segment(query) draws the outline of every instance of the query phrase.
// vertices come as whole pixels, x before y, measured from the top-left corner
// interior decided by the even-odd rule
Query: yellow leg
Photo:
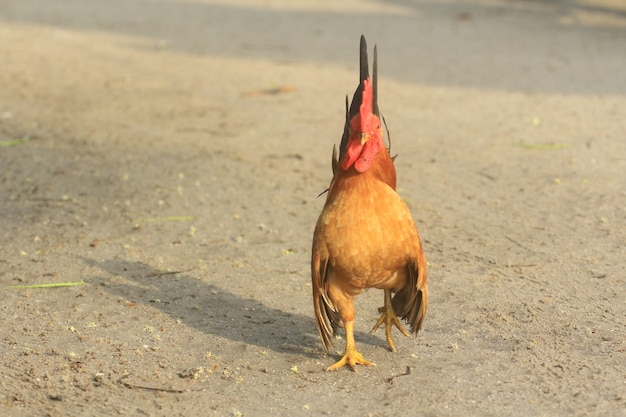
[[[402,326],[393,308],[391,300],[391,290],[384,290],[384,306],[378,309],[381,315],[371,332],[374,333],[378,329],[381,324],[385,323],[385,328],[386,338],[389,348],[393,353],[396,349],[391,336],[392,327],[395,325],[401,333],[410,338],[410,335]]]
[[[340,360],[325,370],[330,371],[336,370],[344,366],[348,366],[352,371],[356,371],[355,366],[356,364],[360,364],[370,366],[375,366],[375,364],[365,359],[357,349],[356,349],[354,337],[354,321],[345,322],[346,338],[346,346],[344,355]]]

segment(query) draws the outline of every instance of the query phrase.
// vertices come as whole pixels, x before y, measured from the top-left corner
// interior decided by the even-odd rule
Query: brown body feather
[[[324,347],[328,348],[340,323],[340,311],[345,310],[347,317],[355,317],[351,299],[367,288],[390,289],[394,291],[393,307],[399,317],[406,320],[414,334],[420,329],[426,312],[428,299],[426,263],[420,238],[408,208],[394,190],[396,181],[395,169],[387,149],[377,154],[374,164],[365,172],[360,174],[353,169],[346,171],[336,169],[328,194],[326,203],[316,225],[313,242],[312,261],[312,279],[314,306],[317,324]]]

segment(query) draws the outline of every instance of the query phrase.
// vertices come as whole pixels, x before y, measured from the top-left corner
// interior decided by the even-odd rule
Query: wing
[[[333,338],[340,323],[340,319],[337,311],[332,302],[328,296],[326,288],[326,281],[328,270],[328,255],[325,251],[320,249],[317,243],[317,232],[314,237],[312,253],[311,270],[313,297],[314,309],[317,327],[325,351],[328,352],[328,348],[332,345]]]
[[[427,275],[426,260],[422,249],[421,242],[418,235],[417,240],[418,240],[414,258],[407,264],[408,280],[407,285],[396,293],[392,301],[393,307],[396,314],[406,321],[410,325],[412,334],[417,334],[421,327],[427,310],[428,302],[428,294]]]

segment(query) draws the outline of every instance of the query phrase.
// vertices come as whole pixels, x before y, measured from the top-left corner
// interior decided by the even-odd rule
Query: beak
[[[369,139],[369,136],[371,136],[367,133],[361,133],[361,145],[365,145]]]

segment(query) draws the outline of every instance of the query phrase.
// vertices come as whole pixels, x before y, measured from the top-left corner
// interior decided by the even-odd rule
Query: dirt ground
[[[291,416],[296,415],[377,416],[625,416],[626,406],[626,6],[621,0],[413,0],[326,1],[180,0],[3,0],[0,4],[0,354],[0,413],[4,416]],[[353,92],[358,80],[358,42],[361,32],[379,49],[379,104],[390,128],[400,193],[410,207],[422,235],[429,266],[430,306],[423,331],[413,340],[396,335],[397,353],[388,352],[383,332],[368,334],[383,300],[382,291],[371,290],[357,299],[357,347],[378,366],[325,373],[344,347],[341,339],[330,354],[324,355],[313,320],[309,263],[312,233],[331,174],[330,152],[342,133],[344,96]],[[27,288],[36,284],[78,283],[67,287]]]

